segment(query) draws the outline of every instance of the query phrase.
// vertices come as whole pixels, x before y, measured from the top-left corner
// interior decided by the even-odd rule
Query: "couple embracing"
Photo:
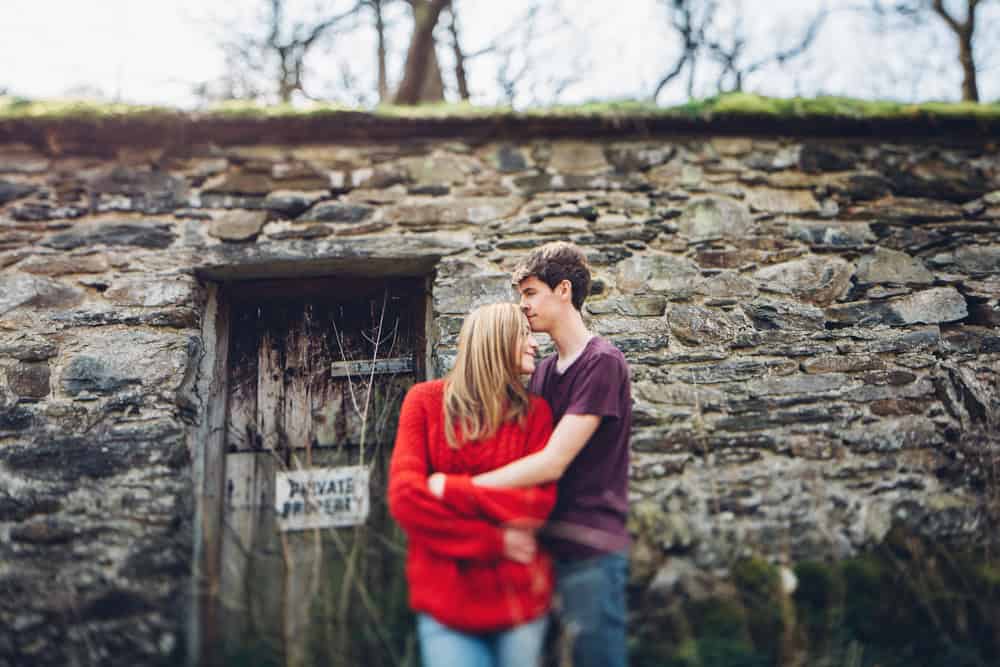
[[[570,243],[558,242],[539,247],[517,268],[512,279],[520,294],[520,304],[493,304],[474,310],[462,324],[455,367],[444,379],[416,384],[405,397],[390,467],[389,508],[408,536],[407,576],[424,667],[530,667],[540,664],[553,593],[557,593],[557,615],[574,667],[625,665],[625,589],[629,540],[626,530],[628,455],[631,403],[628,367],[619,349],[587,331],[580,313],[592,279],[583,251]],[[549,333],[558,351],[535,365],[537,344],[531,332]],[[532,376],[526,390],[520,376]]]

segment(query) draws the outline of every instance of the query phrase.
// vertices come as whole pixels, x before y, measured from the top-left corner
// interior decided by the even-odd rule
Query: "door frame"
[[[221,664],[220,590],[223,515],[225,494],[226,423],[228,414],[229,387],[228,376],[231,318],[233,299],[231,292],[243,283],[262,278],[249,276],[240,281],[205,281],[206,302],[202,323],[203,348],[196,381],[197,395],[203,397],[201,420],[188,433],[189,449],[192,453],[194,507],[192,576],[186,628],[188,666]],[[435,275],[431,272],[409,276],[423,279],[423,308],[418,308],[416,375],[418,380],[432,378],[434,374],[432,346],[432,288]],[[406,276],[391,273],[371,275],[346,274],[309,276],[302,281],[303,291],[308,292],[315,282],[332,279],[388,280]]]

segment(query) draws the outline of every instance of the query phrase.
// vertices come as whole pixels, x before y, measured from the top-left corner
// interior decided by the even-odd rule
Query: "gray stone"
[[[88,213],[88,207],[81,205],[62,205],[45,201],[35,201],[29,200],[14,205],[10,210],[10,215],[14,220],[22,222],[39,222],[74,219],[82,217]]]
[[[51,308],[62,308],[78,304],[83,300],[83,291],[50,279],[22,273],[0,273],[0,317],[18,308],[46,309]]]
[[[163,280],[158,280],[152,277],[145,278],[127,278],[114,281],[104,295],[109,300],[114,303],[127,306],[158,307],[172,305],[193,304],[195,289],[194,281],[189,278],[178,278]]]
[[[591,329],[600,334],[646,334],[657,335],[666,332],[666,323],[660,318],[645,318],[623,317],[606,316],[591,319]]]
[[[901,194],[957,201],[966,201],[980,196],[990,189],[989,180],[981,167],[976,166],[975,161],[944,155],[930,155],[917,153],[904,163],[895,165],[891,160],[884,160],[883,171],[893,183],[895,191]]]
[[[685,384],[672,384],[659,382],[639,381],[633,384],[634,395],[644,400],[659,404],[686,406],[696,406],[703,410],[718,410],[724,404],[725,396],[721,391],[706,387],[698,387]]]
[[[769,406],[763,406],[761,411],[753,411],[721,418],[714,423],[715,428],[724,431],[749,431],[813,424],[823,424],[843,420],[845,410],[840,405],[818,406],[799,407],[781,410],[774,409]]]
[[[903,252],[880,247],[875,247],[873,252],[864,256],[859,260],[856,275],[857,282],[861,284],[891,283],[896,284],[928,284],[934,282],[934,275],[928,271],[921,261]]]
[[[0,491],[0,521],[9,522],[21,522],[34,516],[58,511],[62,504],[60,497],[30,488],[23,488],[16,491],[6,490]]]
[[[130,385],[138,384],[142,381],[133,373],[126,372],[121,374],[100,359],[89,356],[81,355],[72,358],[67,366],[61,373],[61,385],[64,392],[71,396],[76,396],[82,392],[102,394],[111,393]]]
[[[384,222],[366,222],[357,224],[339,224],[333,227],[333,234],[336,236],[355,236],[373,234],[383,231],[391,227],[390,223]]]
[[[670,370],[682,381],[700,384],[712,384],[742,381],[771,374],[784,375],[795,371],[799,368],[797,363],[790,361],[774,361],[738,360],[736,361],[725,361],[717,364],[706,366],[695,366]]]
[[[968,313],[966,301],[954,287],[939,287],[925,290],[906,296],[886,301],[870,302],[855,302],[827,307],[826,314],[828,319],[839,324],[859,326],[869,326],[881,324],[899,326],[920,323],[933,324],[958,320],[967,317]]]
[[[832,356],[822,356],[807,360],[802,363],[803,370],[808,373],[846,373],[871,370],[878,370],[884,368],[884,363],[880,358],[869,355],[854,355],[847,354]]]
[[[224,176],[217,178],[206,184],[201,194],[256,196],[264,197],[276,188],[273,181],[266,175],[259,173],[233,172]]]
[[[798,167],[807,173],[833,172],[851,169],[859,159],[856,151],[847,147],[831,146],[815,143],[805,143],[800,148],[798,158]]]
[[[707,277],[696,284],[695,293],[705,296],[736,301],[747,297],[751,298],[756,296],[758,291],[754,281],[733,271],[723,271],[715,275]]]
[[[553,143],[548,167],[560,173],[580,174],[606,170],[609,166],[601,145],[593,142],[565,142],[561,141]]]
[[[95,210],[102,212],[118,211],[156,214],[169,212],[183,205],[186,197],[187,184],[185,180],[165,172],[131,168],[119,164],[109,172],[89,182],[89,188],[95,200]]]
[[[911,372],[895,369],[880,370],[863,374],[861,378],[865,384],[881,386],[890,385],[896,386],[908,384],[916,380],[917,376]]]
[[[817,395],[822,394],[839,393],[851,386],[851,380],[847,375],[832,372],[815,375],[794,375],[762,378],[753,380],[747,383],[747,389],[751,396],[761,396],[803,394]]]
[[[576,192],[586,190],[607,190],[640,191],[649,189],[649,185],[641,175],[633,173],[626,175],[602,174],[595,175],[583,174],[554,174],[542,173],[516,177],[513,184],[522,192],[527,195],[534,195],[545,192],[558,192],[569,191]]]
[[[852,173],[829,182],[829,187],[833,192],[844,195],[852,200],[861,201],[879,199],[891,194],[891,183],[881,175],[873,173]]]
[[[795,221],[788,224],[788,237],[797,240],[802,241],[816,248],[844,249],[862,247],[877,240],[867,223],[838,223]]]
[[[44,275],[53,277],[65,275],[103,273],[110,269],[110,264],[106,255],[102,253],[89,253],[81,255],[49,254],[36,254],[26,259],[17,266],[18,270],[38,275]]]
[[[795,302],[781,301],[762,298],[758,298],[747,304],[742,305],[743,311],[757,329],[763,330],[780,329],[803,330],[820,330],[824,328],[825,319],[823,311],[815,306]]]
[[[559,216],[551,216],[538,221],[527,220],[522,223],[505,227],[504,232],[511,234],[524,233],[570,235],[575,234],[586,234],[590,229],[588,221],[581,217]]]
[[[907,287],[893,287],[881,285],[875,285],[865,291],[864,296],[867,299],[876,300],[883,299],[910,294],[913,290]]]
[[[664,335],[643,335],[611,334],[606,337],[626,355],[637,353],[642,353],[651,352],[665,348],[669,345],[669,337]]]
[[[442,286],[435,290],[434,299],[434,308],[436,312],[444,314],[459,314],[464,315],[481,305],[505,301],[509,302],[513,300],[513,289],[510,275],[506,273],[481,275],[463,279],[453,284]]]
[[[413,195],[438,196],[445,196],[451,193],[451,187],[440,185],[418,185],[407,187],[407,194]],[[495,192],[486,193],[482,192],[477,188],[460,188],[461,196],[488,196]],[[486,190],[490,188],[482,188]]]
[[[954,287],[941,287],[925,290],[891,301],[894,313],[906,324],[922,323],[931,324],[954,321],[966,317],[968,313],[966,301]]]
[[[71,230],[54,235],[44,242],[43,245],[63,250],[74,249],[83,246],[107,245],[112,246],[131,246],[155,249],[163,249],[169,247],[176,238],[169,223],[143,221],[139,222],[104,223],[80,225]]]
[[[244,211],[240,210],[224,213],[209,224],[208,229],[209,235],[225,241],[239,242],[248,241],[256,237],[261,231],[267,219],[267,213],[263,211]]]
[[[508,144],[504,144],[499,146],[494,154],[493,160],[500,172],[509,173],[511,172],[522,171],[528,168],[528,163],[523,153],[518,147]]]
[[[8,386],[13,393],[22,398],[37,399],[45,398],[50,393],[50,371],[48,363],[42,362],[23,362],[7,369],[6,376]]]
[[[190,307],[128,308],[118,309],[95,309],[62,311],[51,316],[51,321],[63,328],[94,327],[103,327],[115,325],[166,327],[176,329],[195,328],[199,325],[200,317],[198,310]]]
[[[652,292],[665,294],[669,299],[686,299],[692,294],[701,274],[696,264],[687,258],[663,254],[647,254],[631,257],[619,263],[617,273],[617,286],[624,292]]]
[[[424,228],[444,228],[468,225],[481,225],[502,220],[516,213],[522,202],[518,198],[476,197],[477,198],[418,200],[414,199],[386,207],[384,220],[407,227]]]
[[[295,218],[307,210],[317,202],[328,196],[328,190],[299,191],[301,190],[277,190],[268,193],[263,202],[263,207],[270,211],[277,213],[287,218]]]
[[[350,183],[354,188],[383,189],[409,182],[409,173],[400,166],[380,166],[372,168],[368,167],[354,170],[350,174]]]
[[[178,429],[176,433],[168,437],[160,436],[152,441],[146,440],[118,441],[107,437],[100,442],[93,437],[65,436],[43,437],[29,446],[0,449],[0,459],[10,469],[32,479],[67,481],[76,482],[84,478],[97,479],[109,478],[124,472],[137,463],[147,463],[152,449],[175,445],[183,446],[183,440]]]
[[[943,439],[933,421],[925,417],[917,416],[910,416],[905,418],[884,420],[858,428],[842,431],[841,438],[856,452],[893,452],[907,449],[928,448],[941,444]]]
[[[308,240],[324,238],[330,236],[334,233],[334,227],[326,224],[317,223],[319,224],[290,224],[268,230],[267,233],[268,238],[279,241],[286,240]]]
[[[265,209],[265,196],[247,196],[216,193],[202,193],[194,196],[189,196],[187,204],[194,209],[202,208],[230,210],[234,209],[251,210],[260,210]]]
[[[467,177],[474,169],[473,165],[469,160],[451,156],[429,156],[421,157],[406,158],[400,163],[409,175],[411,181],[420,186],[458,184],[465,182]]]
[[[704,197],[691,200],[686,206],[684,212],[677,221],[678,233],[691,241],[703,241],[722,238],[731,239],[739,239],[746,235],[754,224],[745,206],[733,200],[716,197]]]
[[[284,243],[254,244],[221,244],[207,248],[195,257],[193,269],[200,275],[219,280],[238,278],[247,276],[288,277],[301,278],[305,276],[344,273],[359,275],[421,275],[429,272],[441,258],[467,250],[474,246],[473,236],[465,234],[447,233],[440,234],[421,233],[391,235],[323,238],[312,240],[292,240]]]
[[[34,423],[34,417],[33,413],[21,405],[15,405],[8,407],[4,407],[0,404],[0,435],[5,435],[30,429]]]
[[[692,305],[673,305],[667,313],[666,317],[671,333],[679,339],[689,345],[709,345],[723,343],[733,339],[736,327],[729,317],[723,312]]]
[[[169,394],[177,388],[184,379],[189,363],[189,336],[169,331],[153,331],[141,328],[109,328],[99,336],[87,336],[73,348],[77,351],[58,374],[59,385],[67,395],[75,396],[83,392],[105,394],[121,390],[128,386],[141,384],[163,394]]]
[[[839,257],[810,256],[806,258],[765,267],[758,270],[754,276],[761,290],[789,294],[818,305],[826,305],[841,298],[850,288],[853,266]]]
[[[940,328],[936,325],[917,329],[913,331],[909,331],[899,334],[890,334],[867,343],[864,346],[866,353],[905,353],[927,349],[935,349],[941,342]]]
[[[0,356],[7,356],[22,361],[44,361],[53,357],[58,353],[58,346],[49,338],[25,333],[21,333],[4,339],[0,339]]]
[[[1000,245],[985,245],[981,246],[964,246],[954,252],[954,264],[962,271],[974,275],[995,275],[1000,273]]]
[[[373,211],[372,207],[332,202],[320,202],[307,211],[298,218],[299,221],[332,222],[345,223],[355,223],[364,221],[372,215]]]
[[[4,180],[0,180],[0,206],[1,206],[17,199],[22,198],[34,193],[38,189],[33,184],[13,182]]]
[[[48,545],[61,545],[66,544],[83,535],[85,531],[76,523],[68,520],[52,517],[40,517],[20,523],[11,530],[11,539],[16,542],[31,544]]]
[[[51,161],[32,147],[25,144],[7,144],[0,151],[0,173],[11,174],[42,174],[50,167]]]
[[[710,144],[715,153],[721,156],[732,157],[740,157],[748,154],[752,152],[754,148],[754,140],[743,137],[712,137]]]
[[[666,307],[667,301],[666,297],[655,295],[624,297],[612,297],[598,301],[587,301],[586,306],[587,311],[596,315],[603,315],[612,314],[636,317],[655,317],[662,316]]]
[[[751,211],[758,211],[779,214],[805,214],[816,213],[820,211],[820,205],[810,190],[790,190],[766,188],[754,188],[746,191],[746,201]]]
[[[844,212],[847,218],[877,222],[885,222],[893,224],[904,223],[917,223],[954,220],[961,220],[964,216],[961,208],[958,204],[931,199],[898,197],[867,204],[851,206]]]
[[[652,144],[616,144],[607,148],[605,152],[607,159],[615,168],[618,173],[626,173],[636,170],[646,170],[667,163],[676,153],[677,148],[669,144],[656,143]]]

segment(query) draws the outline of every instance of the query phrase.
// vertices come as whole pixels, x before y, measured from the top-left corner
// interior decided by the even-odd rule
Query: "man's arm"
[[[561,478],[566,469],[587,443],[600,424],[601,417],[596,415],[566,414],[559,422],[544,449],[524,457],[495,470],[473,477],[473,483],[480,486],[501,487],[506,488],[532,486],[555,481]]]

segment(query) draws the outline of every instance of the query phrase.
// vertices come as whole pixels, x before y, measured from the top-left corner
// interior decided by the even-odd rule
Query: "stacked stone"
[[[88,663],[125,655],[138,665],[177,651],[192,552],[192,458],[199,443],[186,439],[205,414],[198,376],[206,281],[225,278],[434,271],[432,349],[438,374],[450,367],[462,316],[479,304],[512,298],[509,270],[526,253],[548,240],[567,239],[584,246],[596,274],[585,315],[590,327],[623,349],[633,368],[636,424],[632,441],[636,581],[661,590],[677,584],[676,568],[722,571],[736,557],[757,552],[776,559],[841,557],[880,540],[897,521],[939,538],[983,540],[985,494],[964,465],[969,442],[996,447],[1000,401],[1000,157],[982,147],[810,140],[665,138],[480,144],[443,141],[369,145],[292,145],[120,151],[116,159],[47,155],[23,145],[0,146],[0,623],[0,656],[27,656],[40,664]]]

